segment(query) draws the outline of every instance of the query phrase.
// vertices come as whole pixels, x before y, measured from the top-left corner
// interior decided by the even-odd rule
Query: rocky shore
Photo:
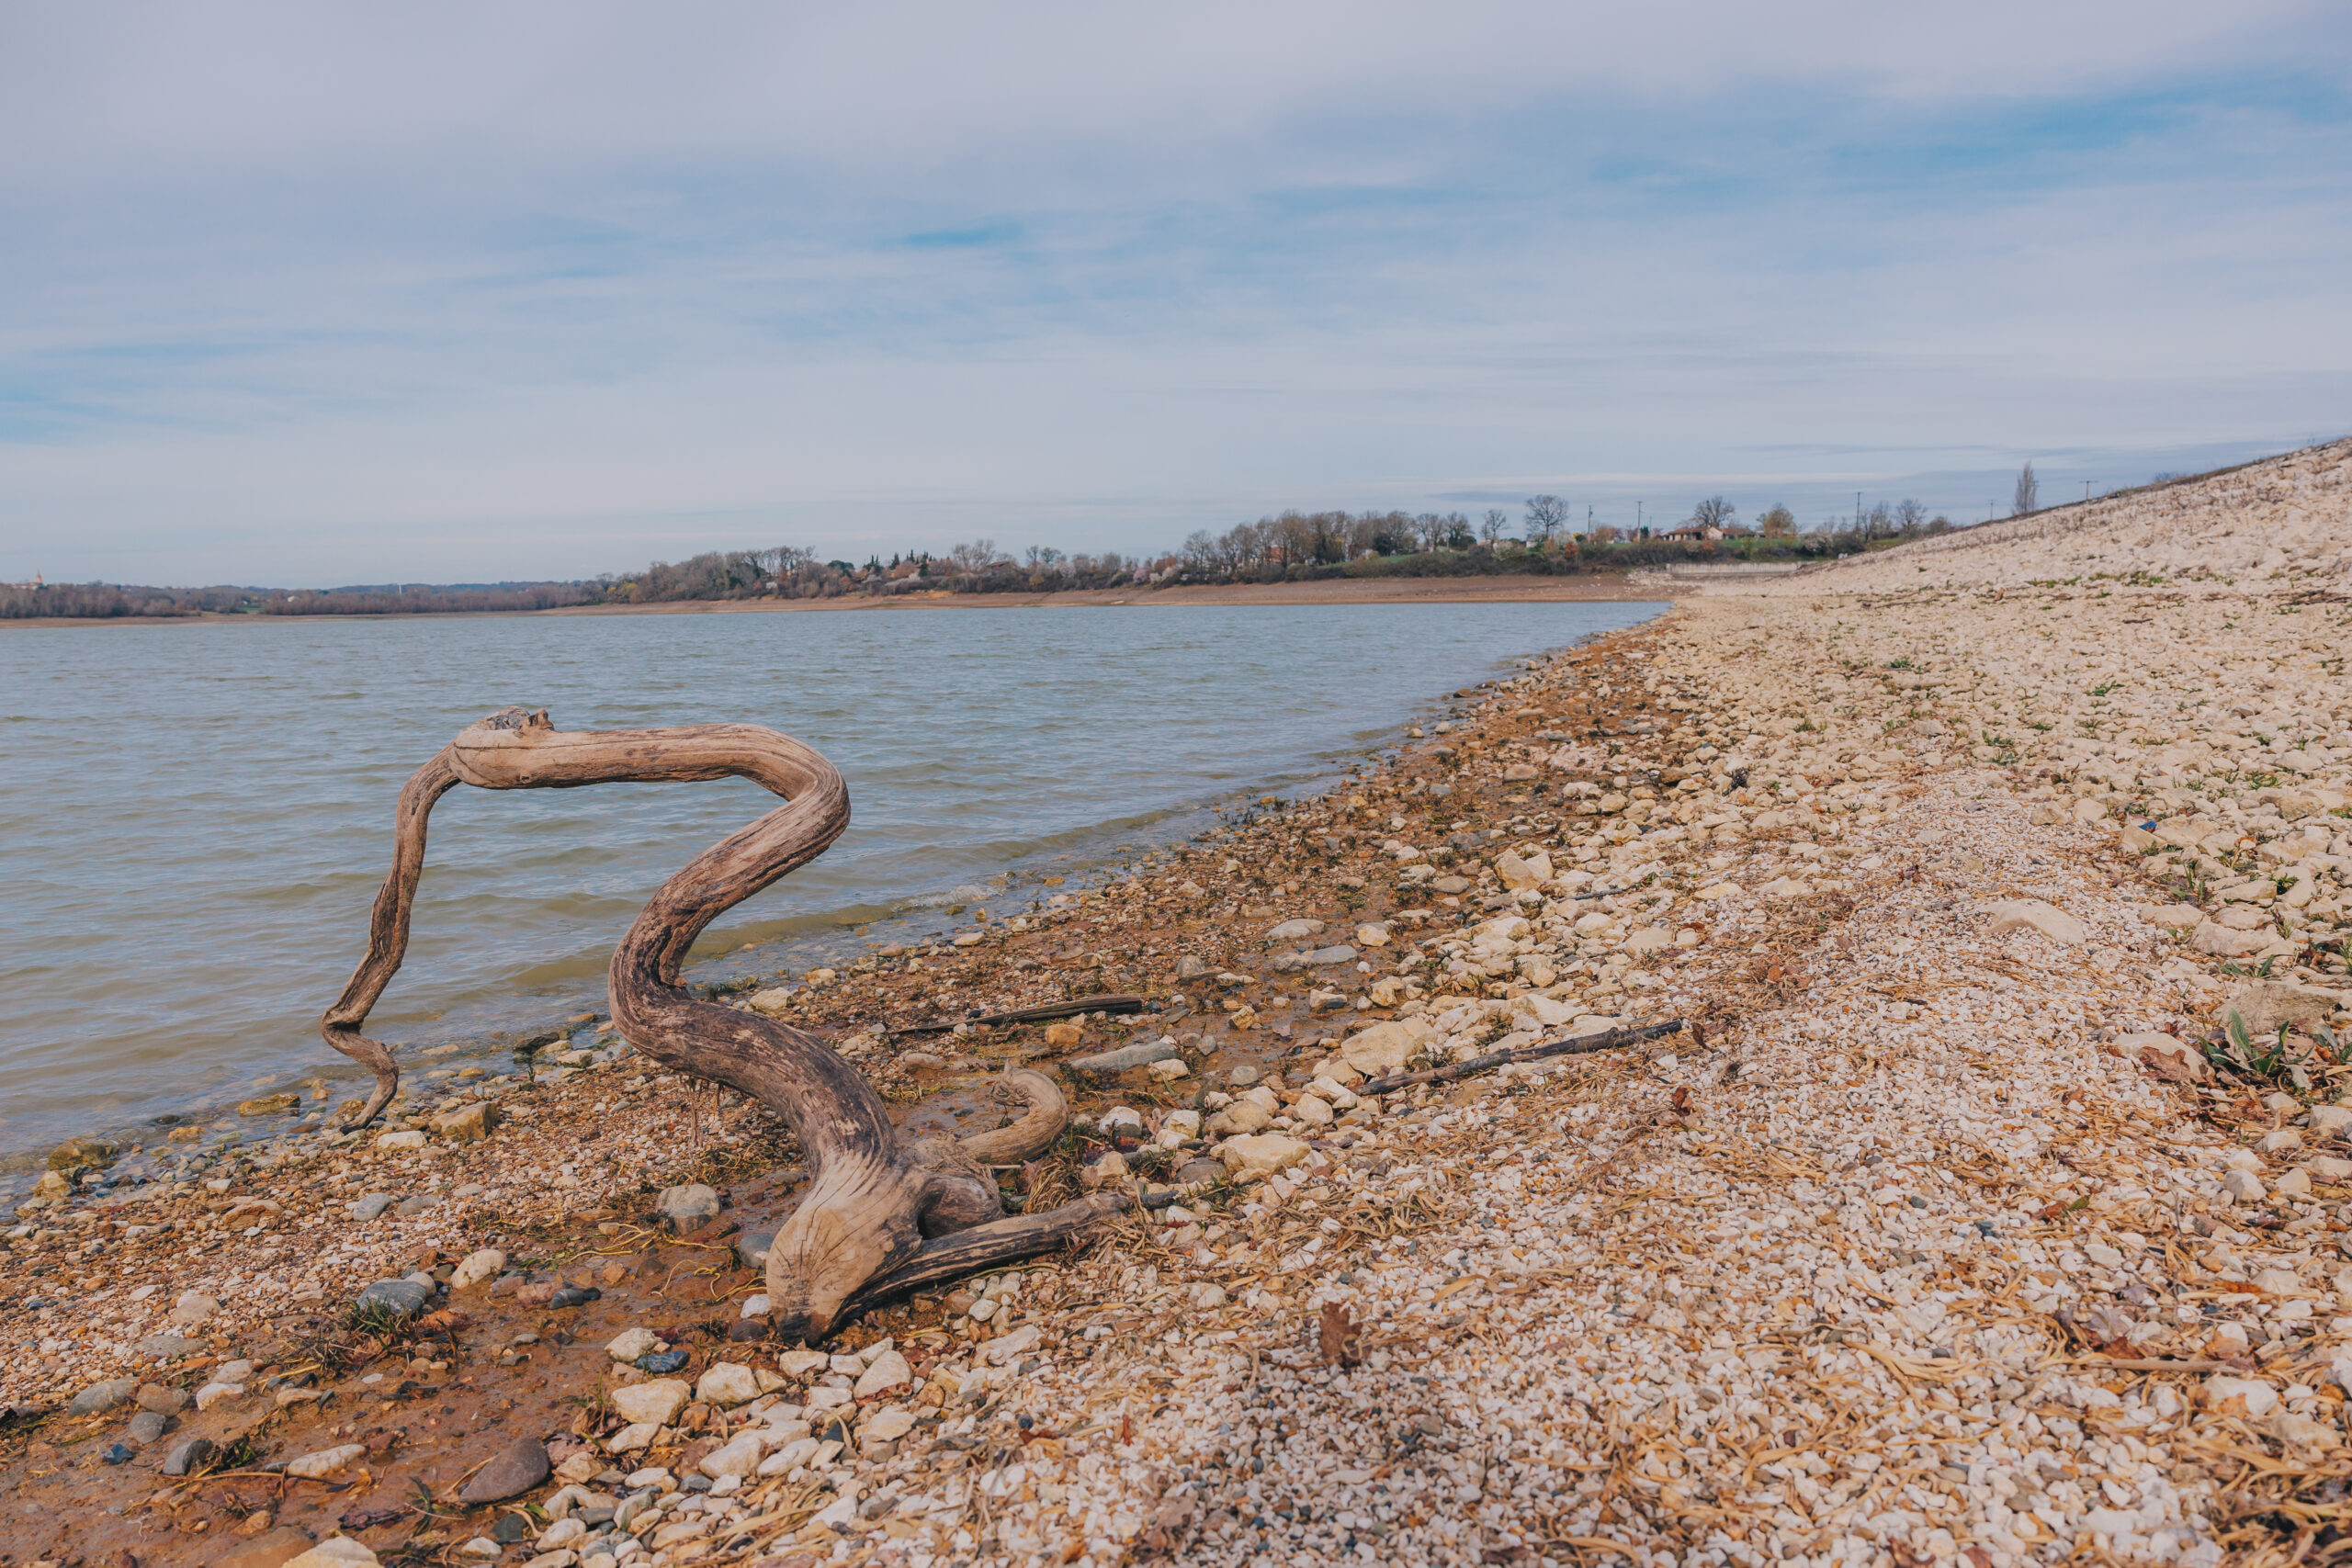
[[[2298,573],[2273,583],[2010,585],[1717,594],[1470,692],[1399,757],[1312,801],[1273,802],[1122,876],[740,998],[831,1032],[910,1118],[983,1126],[1001,1065],[1060,1066],[1082,1118],[1057,1155],[1002,1178],[1016,1202],[1125,1188],[1135,1204],[1086,1247],[873,1314],[815,1348],[768,1338],[753,1258],[803,1178],[788,1138],[760,1111],[650,1071],[591,1018],[532,1075],[422,1077],[386,1129],[318,1132],[276,1156],[84,1150],[9,1231],[0,1327],[0,1539],[10,1562],[536,1564],[1388,1562],[1453,1563],[2286,1562],[2320,1555],[2352,1526],[2349,1105],[2352,734],[2345,591]],[[1372,1079],[1563,1036],[1682,1021],[1648,1043],[1368,1095]],[[907,1035],[893,1027],[1087,996],[1136,997],[1077,1019]],[[2297,503],[2352,535],[2334,479]]]

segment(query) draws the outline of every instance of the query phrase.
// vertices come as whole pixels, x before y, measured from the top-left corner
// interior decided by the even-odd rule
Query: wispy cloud
[[[0,574],[276,582],[573,574],[720,544],[795,539],[840,555],[986,532],[1006,541],[1145,547],[1284,505],[1457,506],[1549,489],[1601,510],[1683,509],[1704,492],[1826,513],[1863,489],[1970,515],[2019,459],[2105,487],[2352,425],[2352,329],[2341,260],[2352,237],[2352,26],[2337,7],[2097,5],[1886,10],[1883,7],[1236,7],[1148,13],[1091,7],[274,8],[119,13],[18,7],[0,21]]]

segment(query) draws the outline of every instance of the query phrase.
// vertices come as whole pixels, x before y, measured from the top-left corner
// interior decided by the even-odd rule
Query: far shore
[[[491,611],[412,615],[275,615],[203,614],[175,616],[68,617],[0,620],[0,627],[157,626],[232,623],[293,624],[329,621],[388,621],[457,618],[537,618],[625,615],[858,611],[960,608],[994,609],[1124,606],[1138,607],[1392,604],[1425,604],[1527,603],[1669,602],[1691,593],[1695,583],[1657,581],[1634,582],[1623,573],[1570,576],[1503,575],[1491,577],[1343,579],[1295,583],[1206,585],[1023,593],[959,593],[940,590],[881,597],[845,595],[834,598],[687,601],[586,605],[532,611]]]

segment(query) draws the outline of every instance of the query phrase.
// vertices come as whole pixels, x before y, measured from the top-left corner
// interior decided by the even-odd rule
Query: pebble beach
[[[591,1014],[510,1073],[416,1061],[386,1122],[351,1132],[326,1098],[276,1108],[295,1136],[65,1146],[7,1230],[0,1332],[0,1562],[717,1565],[1201,1562],[2028,1564],[2317,1562],[2352,1521],[2352,442],[1681,601],[1670,614],[1454,694],[1448,716],[1322,795],[1266,802],[1115,877],[973,913],[953,934],[747,987],[734,999],[826,1033],[914,1125],[992,1125],[991,1077],[1014,1064],[1058,1072],[1079,1119],[1055,1154],[1001,1176],[1010,1201],[1040,1206],[1105,1190],[1129,1201],[1081,1247],[872,1313],[814,1348],[769,1337],[757,1258],[808,1176],[780,1122],[653,1067]],[[1493,1054],[1673,1023],[1640,1041],[1365,1094],[1374,1083]],[[1073,1017],[989,1026],[969,1019],[1093,996],[1107,1005]]]

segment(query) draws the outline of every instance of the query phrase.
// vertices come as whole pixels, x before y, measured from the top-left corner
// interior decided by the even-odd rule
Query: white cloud
[[[1084,3],[1008,5],[514,4],[311,5],[18,6],[0,15],[0,156],[18,179],[116,159],[175,168],[213,160],[277,169],[426,155],[469,164],[742,154],[838,165],[952,165],[1025,145],[1064,157],[1093,138],[1190,145],[1258,137],[1278,126],[1374,104],[1473,114],[1591,88],[1683,101],[1801,85],[1920,102],[2078,92],[2176,71],[2207,73],[2273,60],[2283,37],[2300,38],[2305,62],[2344,38],[2342,12],[2309,0],[2239,0],[2236,5],[1999,0],[1962,6],[1890,6],[1870,0],[1776,5],[1211,3],[1159,7]]]
[[[841,554],[965,536],[1132,549],[1283,505],[1388,505],[1544,487],[1610,505],[1752,484],[1742,503],[1934,481],[1961,498],[2029,451],[2154,468],[2175,450],[2333,432],[2352,390],[2341,19],[2312,6],[1809,7],[850,8],[14,9],[0,24],[0,574],[278,582],[577,574],[723,544],[798,539]],[[2295,28],[2312,111],[2229,74]]]

